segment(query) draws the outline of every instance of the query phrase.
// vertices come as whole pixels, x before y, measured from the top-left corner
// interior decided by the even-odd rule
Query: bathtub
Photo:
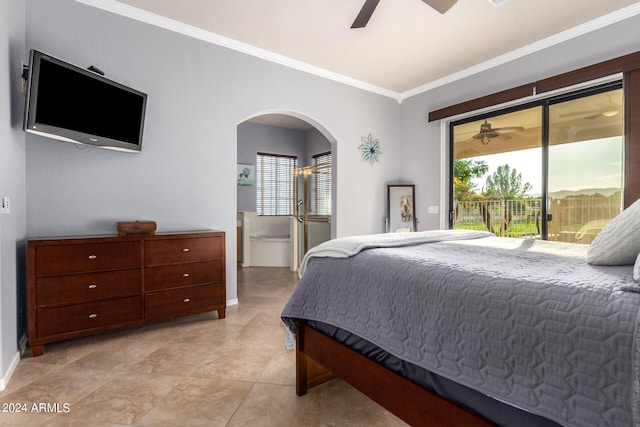
[[[242,234],[242,258],[241,263],[242,267],[258,266],[259,267],[290,267],[292,258],[290,232],[290,218],[282,216],[281,217],[259,216],[254,212],[240,211]]]
[[[262,234],[259,234],[250,236],[250,260],[251,266],[278,267],[290,267],[290,236],[283,234],[266,235]]]

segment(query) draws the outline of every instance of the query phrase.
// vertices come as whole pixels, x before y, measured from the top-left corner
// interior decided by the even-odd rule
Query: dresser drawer
[[[187,315],[217,310],[219,318],[224,318],[226,305],[225,264],[225,232],[212,230],[147,235],[119,236],[53,237],[41,239],[32,239],[27,242],[27,272],[28,336],[33,356],[43,355],[45,344],[66,339]]]
[[[155,265],[171,264],[211,260],[222,258],[222,252],[223,244],[222,237],[214,236],[210,237],[185,238],[149,240],[145,241],[144,254],[144,262],[146,266]]]
[[[180,315],[197,313],[212,310],[218,309],[224,306],[224,296],[222,284],[216,284],[214,285],[201,285],[148,293],[145,296],[145,318],[149,319],[158,318],[169,318]]]
[[[40,276],[99,271],[103,270],[132,268],[141,267],[140,241],[128,241],[124,242],[98,242],[75,244],[45,245],[36,248],[36,275]]]
[[[102,301],[51,308],[37,308],[37,330],[38,336],[48,336],[104,327],[106,326],[125,325],[130,322],[142,320],[141,297],[131,297],[106,301]]]
[[[50,305],[73,304],[112,298],[140,295],[142,279],[141,268],[127,270],[59,276],[43,277],[36,279],[36,305],[40,307]]]
[[[222,260],[211,261],[150,267],[145,268],[145,291],[157,290],[162,289],[201,284],[221,282],[222,278]]]

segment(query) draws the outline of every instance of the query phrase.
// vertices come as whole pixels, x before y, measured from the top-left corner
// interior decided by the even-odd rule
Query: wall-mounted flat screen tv
[[[147,95],[141,92],[106,78],[95,72],[83,69],[33,49],[30,56],[24,128],[28,132],[64,141],[95,146],[120,151],[139,152],[141,147]]]

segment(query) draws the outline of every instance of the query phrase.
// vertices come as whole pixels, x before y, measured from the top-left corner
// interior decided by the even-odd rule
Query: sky
[[[550,147],[549,158],[549,191],[554,192],[562,190],[574,190],[601,188],[622,188],[623,146],[621,136],[601,139],[562,144]],[[473,160],[484,160],[489,166],[489,172],[479,179],[472,180],[476,185],[475,191],[480,194],[486,186],[486,178],[495,172],[498,166],[506,164],[522,173],[523,182],[529,182],[532,187],[529,195],[540,195],[542,191],[542,154],[541,147],[513,152],[474,157]]]

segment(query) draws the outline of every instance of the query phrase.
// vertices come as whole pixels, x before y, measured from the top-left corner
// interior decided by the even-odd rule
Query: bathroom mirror
[[[415,185],[411,184],[395,184],[391,185],[387,185],[387,209],[386,232],[402,232],[417,231],[417,220],[415,214]]]

